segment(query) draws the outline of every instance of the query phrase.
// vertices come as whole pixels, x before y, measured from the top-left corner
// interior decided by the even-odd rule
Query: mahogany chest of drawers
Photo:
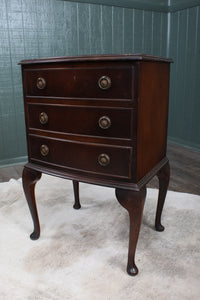
[[[155,226],[158,231],[165,230],[160,221],[169,179],[169,166],[166,151],[169,87],[169,72],[171,60],[164,58],[145,55],[104,55],[100,56],[62,57],[21,61],[23,82],[24,100],[29,164],[25,165],[23,173],[23,186],[34,224],[34,231],[30,237],[35,240],[41,235],[34,192],[35,183],[41,178],[41,172],[73,180],[75,199],[74,208],[80,208],[79,195],[79,181],[112,187],[116,189],[116,196],[121,205],[128,210],[130,218],[130,235],[127,272],[131,275],[136,275],[138,270],[135,264],[135,253],[140,227],[146,192],[146,184],[153,176],[157,175],[159,180],[159,195]]]

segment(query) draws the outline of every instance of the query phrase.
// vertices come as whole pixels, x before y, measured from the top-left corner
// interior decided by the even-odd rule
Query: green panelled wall
[[[169,55],[175,60],[171,67],[170,107],[169,122],[169,129],[168,131],[169,139],[177,143],[189,146],[200,151],[200,118],[199,120],[200,112],[200,14],[200,7],[195,7],[183,10],[170,14],[170,32]]]
[[[194,8],[175,13],[155,12],[136,9],[54,0],[0,0],[1,7],[0,14],[0,166],[25,161],[27,153],[26,148],[21,73],[20,66],[16,65],[21,59],[54,56],[91,54],[116,53],[144,53],[171,57],[175,59],[171,74],[171,92],[169,126],[169,137],[175,141],[200,148],[198,119],[199,97],[199,87],[197,81],[198,71],[196,67],[200,60],[199,57],[198,8]]]

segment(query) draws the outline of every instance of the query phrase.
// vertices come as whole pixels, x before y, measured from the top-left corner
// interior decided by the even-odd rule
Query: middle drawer
[[[73,106],[42,105],[34,104],[28,104],[28,127],[31,128],[67,133],[84,135],[97,136],[121,138],[131,139],[131,123],[133,110],[128,108],[112,108]]]

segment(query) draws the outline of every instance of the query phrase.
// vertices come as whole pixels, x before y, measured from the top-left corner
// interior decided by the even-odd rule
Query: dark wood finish
[[[37,209],[35,198],[35,185],[37,181],[41,178],[41,172],[39,172],[35,170],[24,167],[22,178],[24,191],[27,201],[30,211],[33,221],[34,226],[34,230],[32,234],[30,236],[31,239],[34,240],[38,239],[40,235],[40,227]]]
[[[36,96],[69,97],[74,98],[78,97],[93,98],[107,98],[132,99],[132,93],[131,85],[132,79],[132,70],[131,66],[122,65],[118,67],[114,64],[110,63],[102,65],[99,67],[93,64],[89,67],[66,67],[63,65],[59,68],[54,68],[48,65],[44,68],[36,69],[26,69],[24,74],[26,82],[26,96]],[[108,76],[111,80],[111,87],[105,91],[99,87],[99,79],[103,76]],[[46,85],[44,89],[37,89],[37,79],[40,78],[45,79]]]
[[[98,144],[90,144],[79,142],[75,142],[64,140],[52,139],[44,137],[41,137],[30,135],[29,140],[31,146],[30,155],[30,162],[37,162],[37,164],[44,163],[47,167],[56,166],[64,168],[85,172],[99,174],[103,174],[106,176],[118,177],[123,178],[131,178],[131,148],[126,147],[102,145]],[[107,154],[110,158],[110,163],[106,167],[102,167],[98,161],[98,157],[103,153]],[[45,156],[41,155],[40,149],[41,145],[46,145],[49,149],[49,153]]]
[[[157,63],[156,64],[151,62],[148,63],[144,62],[139,65],[139,88],[138,95],[139,99],[138,104],[138,115],[137,138],[137,181],[144,177],[146,173],[150,171],[158,162],[166,156],[167,129],[168,113],[169,84],[169,64]]]
[[[78,134],[74,134],[62,132],[48,131],[40,129],[34,128],[29,128],[29,134],[31,135],[47,137],[63,140],[75,141],[84,142],[92,144],[94,143],[96,144],[100,144],[117,146],[130,147],[132,148],[132,141],[129,139],[114,138],[110,138],[105,136],[95,136]]]
[[[143,189],[138,191],[132,191],[128,190],[116,189],[116,195],[117,199],[122,206],[128,211],[130,220],[130,225],[129,244],[128,259],[127,270],[128,274],[134,276],[138,274],[138,269],[135,263],[135,253],[141,224],[143,211],[146,195],[146,187],[143,187]]]
[[[36,105],[28,104],[28,113],[29,127],[32,128],[44,130],[61,132],[74,134],[96,136],[110,137],[130,139],[131,137],[131,116],[132,110],[128,109],[112,108],[92,107],[61,105]],[[99,124],[99,120],[104,116],[108,116],[111,122],[110,127],[106,129],[102,129]],[[43,125],[40,121],[40,113],[45,112],[48,117],[48,121]]]
[[[140,181],[138,183],[134,183],[129,180],[127,183],[125,178],[122,182],[122,178],[116,178],[110,179],[110,177],[108,176],[105,183],[105,173],[99,174],[97,176],[91,173],[88,177],[88,173],[84,173],[79,170],[68,170],[58,166],[57,165],[52,167],[47,166],[45,162],[40,161],[40,165],[35,163],[27,163],[26,165],[27,167],[46,174],[53,175],[63,178],[69,179],[71,180],[75,180],[78,178],[80,182],[89,183],[93,184],[106,186],[108,187],[119,188],[138,191],[139,190],[145,185],[145,182],[149,182],[157,173],[168,161],[167,159],[164,159],[153,169]]]
[[[74,180],[73,181],[74,196],[75,200],[73,207],[75,209],[79,209],[81,208],[79,196],[79,182]]]
[[[168,187],[169,183],[170,175],[170,169],[169,162],[163,166],[163,168],[158,171],[157,176],[159,180],[159,192],[157,208],[155,223],[155,227],[157,231],[164,231],[164,227],[161,223],[161,216],[165,200]]]
[[[110,55],[104,54],[106,55],[91,55],[77,56],[51,57],[39,59],[23,60],[19,62],[20,65],[24,65],[35,64],[35,65],[40,64],[52,63],[75,62],[88,62],[95,61],[93,62],[112,61],[152,61],[159,62],[159,61],[168,63],[172,62],[172,60],[168,58],[143,54],[121,54],[113,55],[115,54]]]
[[[78,181],[113,187],[120,202],[128,211],[130,216],[130,235],[128,269],[129,275],[136,275],[138,271],[134,261],[135,251],[138,237],[146,191],[146,185],[157,173],[160,181],[160,190],[156,223],[157,229],[161,228],[160,220],[167,188],[167,177],[166,173],[168,162],[166,155],[166,149],[169,85],[169,59],[143,55],[112,55],[108,56],[89,56],[69,58],[53,58],[30,61],[22,61],[22,72],[29,162],[25,167],[33,170],[73,180],[75,199],[75,209],[80,207]],[[103,116],[108,122],[110,126],[100,126],[100,120]],[[32,193],[32,202],[35,203],[34,194]],[[29,201],[31,197],[28,193]]]

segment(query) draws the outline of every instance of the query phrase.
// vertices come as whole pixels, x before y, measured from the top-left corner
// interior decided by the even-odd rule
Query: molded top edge
[[[154,61],[165,62],[169,63],[173,62],[172,59],[168,58],[150,55],[140,54],[123,54],[115,55],[112,54],[108,55],[94,55],[74,56],[53,57],[26,60],[22,60],[17,64],[21,65],[34,64],[49,63],[70,62],[79,62],[98,61],[131,61],[129,60],[138,61]]]

